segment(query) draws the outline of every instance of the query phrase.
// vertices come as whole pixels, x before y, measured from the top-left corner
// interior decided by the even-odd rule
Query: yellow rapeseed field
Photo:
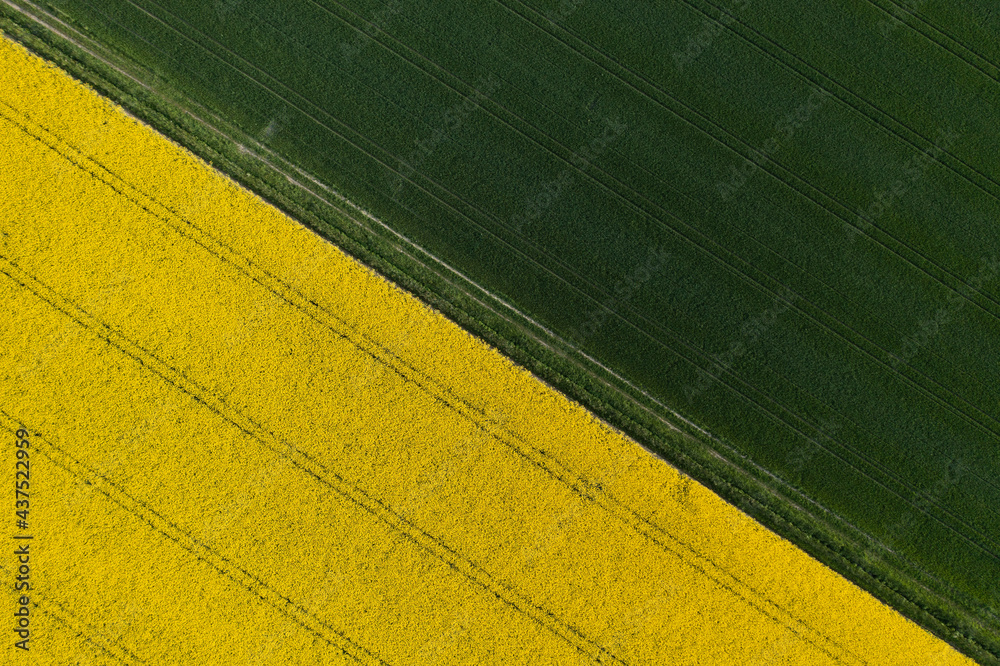
[[[0,43],[0,289],[5,308],[0,323],[0,417],[7,484],[14,480],[15,441],[30,443],[30,511],[25,529],[14,528],[14,497],[4,494],[9,533],[34,538],[8,542],[1,560],[4,664],[809,664],[961,664],[967,659],[667,465],[450,322],[59,71],[4,38]],[[17,647],[12,615],[22,594],[30,594],[28,652]],[[21,543],[30,543],[30,592],[12,591]]]

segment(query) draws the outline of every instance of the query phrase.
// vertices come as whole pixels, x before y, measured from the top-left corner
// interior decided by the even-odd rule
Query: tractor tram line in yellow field
[[[35,449],[55,465],[137,518],[159,535],[188,552],[198,561],[207,563],[220,574],[238,584],[319,638],[360,663],[365,663],[355,653],[361,651],[382,664],[387,664],[364,647],[356,644],[351,639],[272,587],[242,566],[198,540],[179,526],[141,500],[131,495],[112,480],[90,468],[53,443],[37,435],[33,441],[42,441],[44,446]],[[0,414],[7,423],[2,424],[7,428],[19,422],[0,408]],[[337,635],[335,640],[310,625],[318,625]],[[116,645],[135,660],[142,661],[121,644]]]
[[[599,656],[606,651],[574,627],[561,621],[551,612],[526,599],[510,586],[481,580],[468,570],[477,571],[488,578],[493,577],[475,562],[464,557],[441,541],[417,526],[409,524],[408,527],[420,533],[425,539],[418,539],[399,525],[408,521],[376,498],[369,497],[357,486],[344,479],[336,472],[331,472],[287,443],[268,444],[262,437],[275,437],[254,420],[241,413],[237,418],[223,411],[225,404],[218,396],[209,396],[203,387],[100,320],[94,320],[96,326],[89,326],[82,320],[85,317],[93,320],[88,313],[81,311],[70,300],[60,296],[52,289],[26,274],[16,277],[0,267],[2,273],[46,302],[81,326],[89,329],[141,365],[149,369],[178,390],[193,398],[248,436],[253,438],[277,455],[288,455],[282,452],[283,447],[293,450],[309,462],[292,461],[313,478],[332,487],[376,518],[384,521],[481,586],[503,602],[530,617],[534,615],[507,598],[496,588],[505,587],[508,593],[520,597],[538,612],[561,627],[561,630],[550,627],[549,629],[572,644],[577,642],[565,633],[567,631],[591,646],[590,649],[578,647],[586,655],[594,658],[593,650],[596,649]],[[539,467],[556,480],[568,487],[577,496],[596,503],[613,516],[639,533],[665,551],[675,556],[688,565],[710,578],[718,586],[744,601],[747,604],[766,617],[783,626],[804,640],[814,645],[839,663],[844,663],[826,647],[805,636],[801,632],[762,607],[703,567],[685,556],[648,531],[651,528],[705,562],[708,567],[718,570],[718,566],[711,559],[696,551],[633,511],[610,498],[611,501],[599,501],[595,495],[605,495],[594,483],[580,476],[550,455],[521,442],[534,450],[529,454],[520,447],[490,430],[486,424],[477,420],[466,411],[480,411],[458,398],[465,410],[456,406],[454,395],[449,399],[429,388],[426,384],[411,377],[383,357],[356,341],[352,335],[345,333],[320,320],[315,314],[291,300],[284,294],[270,287],[248,272],[243,266],[256,268],[248,258],[237,255],[239,262],[212,248],[223,245],[205,233],[189,220],[182,220],[194,233],[185,233],[180,225],[171,224],[166,217],[155,212],[137,197],[129,194],[129,190],[137,192],[135,186],[123,181],[106,167],[93,159],[80,155],[80,159],[75,159],[56,146],[0,111],[0,115],[33,138],[60,155],[72,165],[99,180],[118,194],[153,217],[161,221],[182,236],[196,243],[220,261],[228,261],[250,279],[320,323],[326,325],[335,334],[349,342],[360,350],[399,374],[405,381],[411,382],[449,408],[482,429],[530,463]],[[795,623],[825,641],[831,643],[839,651],[850,653],[831,639],[798,618],[790,618]],[[82,161],[92,162],[112,178],[119,180],[123,186],[118,186],[85,167]],[[174,375],[193,385],[192,389],[186,388],[155,368],[165,366]],[[751,593],[783,615],[786,611],[747,586]],[[720,572],[740,586],[745,586],[742,580],[728,572]],[[542,455],[564,471],[560,473],[538,458]],[[611,503],[620,505],[631,519],[611,508]],[[383,346],[380,350],[397,361],[402,361]],[[382,517],[372,505],[376,505],[392,517]],[[313,301],[309,303],[329,316],[330,313]],[[7,263],[9,267],[19,268],[0,254],[0,260]],[[169,208],[154,199],[151,200],[156,206],[169,211]],[[128,350],[129,347],[142,350],[142,357]],[[282,282],[265,271],[260,272],[280,284]],[[462,566],[447,557],[450,553],[454,559],[465,560]],[[229,565],[236,566],[218,553],[214,554]],[[420,372],[408,364],[406,370],[413,372]],[[29,282],[33,282],[42,289],[32,289]],[[624,663],[614,655],[609,655],[615,662]],[[54,298],[44,296],[39,291],[49,292]],[[69,309],[77,309],[81,316],[76,316]],[[181,542],[157,529],[174,542]],[[332,483],[327,476],[332,475],[337,483]],[[545,622],[536,616],[534,619],[544,625]],[[241,425],[239,421],[249,422],[250,426]],[[221,406],[212,404],[213,399],[221,403]],[[62,306],[55,299],[66,301]],[[851,656],[863,663],[864,661],[854,655]],[[318,465],[319,471],[309,468]],[[433,545],[422,543],[428,539]],[[363,499],[358,499],[357,494],[361,494]],[[63,142],[71,150],[74,148]],[[290,285],[282,285],[292,290]],[[157,513],[147,506],[147,510]],[[158,514],[162,520],[168,520]],[[243,570],[246,575],[253,575]]]
[[[96,632],[94,627],[84,622],[63,605],[54,599],[41,594],[37,590],[33,590],[31,603],[32,613],[37,611],[45,616],[53,619],[76,639],[113,658],[116,662],[128,665],[146,663],[119,641],[111,641],[111,647],[101,644],[95,636]],[[6,577],[13,577],[13,571],[8,570],[4,565],[0,564],[0,573]],[[54,610],[50,605],[57,607],[58,611]]]
[[[42,559],[42,602],[63,590],[66,614],[116,613],[103,581],[89,579],[81,562],[107,557],[118,566],[108,574],[149,609],[149,626],[94,624],[80,638],[125,662],[174,662],[215,655],[219,662],[323,660],[317,640],[357,663],[410,663],[433,648],[440,663],[695,663],[905,664],[933,652],[940,664],[967,663],[966,659],[596,419],[467,334],[19,47],[2,40],[0,56],[10,67],[0,80],[0,118],[13,153],[0,161],[0,187],[27,187],[24,180],[59,173],[58,188],[0,207],[12,238],[0,251],[5,297],[37,322],[37,339],[7,324],[0,334],[23,357],[57,333],[64,342],[39,365],[60,377],[21,386],[0,407],[3,428],[34,430],[50,494],[41,543],[54,544]],[[290,267],[304,256],[320,257],[326,279],[296,286]],[[204,613],[202,634],[180,645],[185,613]],[[122,294],[109,301],[100,292],[118,270],[124,271]],[[197,590],[170,587],[175,575],[200,578]],[[353,383],[373,362],[378,369],[370,385]],[[16,211],[31,202],[39,210],[22,223]],[[196,188],[202,200],[185,213],[184,198]],[[427,640],[459,632],[463,640]],[[290,624],[275,627],[273,610]]]

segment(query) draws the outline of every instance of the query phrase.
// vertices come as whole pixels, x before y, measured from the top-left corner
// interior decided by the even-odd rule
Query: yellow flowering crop
[[[658,459],[421,303],[18,45],[0,39],[0,291],[6,308],[0,323],[0,427],[9,461],[18,428],[25,428],[31,459],[31,571],[29,652],[15,647],[9,625],[16,593],[3,595],[3,663],[46,664],[681,664],[959,664],[968,660]],[[7,590],[18,564],[4,555],[0,569]]]

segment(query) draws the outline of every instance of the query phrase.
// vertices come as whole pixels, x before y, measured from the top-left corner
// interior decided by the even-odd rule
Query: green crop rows
[[[64,0],[4,7],[4,28],[441,309],[779,532],[982,662],[1000,662],[1000,344],[1000,42],[1000,20],[988,3],[875,0],[804,4],[792,11],[776,1],[442,0],[215,0]],[[310,173],[389,226],[359,225],[274,172]],[[479,287],[514,307],[511,311],[475,291]],[[58,25],[75,43],[56,37],[43,24]],[[109,62],[149,85],[149,90],[122,75]],[[462,272],[457,279],[434,258]],[[413,251],[396,233],[427,251]]]

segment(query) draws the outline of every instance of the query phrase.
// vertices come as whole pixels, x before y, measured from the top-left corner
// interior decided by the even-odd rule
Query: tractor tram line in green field
[[[810,198],[812,200],[820,207],[843,220],[846,225],[854,225],[849,218],[862,219],[864,223],[870,224],[875,227],[870,221],[864,220],[863,216],[850,210],[846,205],[830,196],[828,193],[817,188],[812,184],[807,181],[802,180],[797,174],[791,172],[780,164],[767,156],[763,156],[765,159],[789,174],[793,178],[800,180],[808,187],[818,192],[828,199],[832,201],[843,210],[846,211],[846,215],[837,213],[832,210],[827,206]],[[967,286],[967,283],[962,282],[961,278],[947,271],[947,269],[941,266],[937,265],[925,255],[921,254],[915,250],[887,232],[883,229],[879,228],[878,231],[887,236],[895,243],[903,247],[910,252],[916,254],[925,261],[932,264],[937,269],[958,280],[963,286]],[[922,268],[912,261],[904,258],[900,252],[890,247],[884,242],[880,241],[864,231],[859,229],[860,233],[864,235],[885,248],[894,254],[913,264],[915,267],[933,277],[926,269]],[[789,182],[774,173],[764,169],[767,172],[780,181],[784,182],[794,189]],[[979,295],[983,296],[994,303],[1000,305],[1000,302],[994,299],[989,298],[989,296],[975,290]],[[740,139],[723,128],[716,126],[719,129],[738,141],[740,141]],[[967,295],[961,293],[956,290],[962,298],[970,299]],[[752,151],[753,147],[743,142],[746,147]],[[746,156],[736,151],[741,158],[746,158]],[[685,107],[688,112],[694,112],[694,110],[687,107]],[[595,169],[603,173],[599,166],[596,166]],[[983,306],[977,303],[973,303],[978,307],[983,308]],[[710,120],[702,116],[703,119],[710,123]],[[660,183],[666,186],[667,184],[660,180]],[[492,115],[495,115],[487,109],[485,110]],[[757,166],[763,169],[758,161]],[[459,90],[455,90],[456,93],[461,94]],[[765,248],[769,251],[775,252],[769,248]],[[751,239],[755,242],[760,242],[755,239]],[[558,259],[554,258],[552,259],[558,262]],[[692,126],[697,126],[693,122]],[[669,215],[669,211],[664,211]],[[678,101],[671,98],[674,102]],[[511,124],[504,121],[507,125]],[[808,198],[808,195],[802,194]],[[828,286],[824,282],[824,286]],[[683,116],[678,116],[683,119]],[[757,155],[760,155],[759,150]]]
[[[802,79],[828,92],[845,105],[858,111],[876,125],[922,152],[928,149],[917,146],[914,141],[909,139],[879,120],[874,115],[883,115],[889,119],[890,123],[899,126],[933,148],[936,143],[866,99],[858,95],[821,70],[811,66],[805,61],[766,36],[710,2],[704,3],[733,18],[724,27],[758,49],[762,53],[782,64],[802,77]],[[844,94],[857,98],[863,107],[871,109],[875,114],[867,113],[811,76],[781,59],[772,51],[748,36],[730,27],[736,23],[745,30],[781,51],[790,58],[814,73],[821,80],[825,80]],[[949,154],[947,155],[977,175],[997,186],[1000,186],[998,182],[973,167],[958,157]],[[992,194],[966,175],[960,173],[953,167],[943,164],[948,168],[988,194]],[[687,0],[681,1],[712,20],[716,20]],[[1000,79],[992,77],[980,68],[963,59],[962,60],[996,82],[1000,83]],[[958,56],[942,46],[943,49],[954,55]]]
[[[790,177],[803,183],[806,187],[819,193],[826,199],[837,205],[842,211],[846,211],[846,214],[836,212],[827,205],[813,198],[791,185],[789,181],[773,172],[763,168],[760,161],[741,153],[724,142],[719,142],[734,151],[742,158],[747,159],[776,179],[815,203],[832,215],[841,219],[847,225],[858,227],[851,219],[856,219],[875,227],[882,234],[889,237],[892,241],[918,256],[925,261],[932,264],[935,268],[954,278],[964,285],[969,286],[956,275],[950,272],[944,267],[936,264],[928,257],[915,250],[869,220],[865,220],[859,212],[853,211],[845,204],[792,171],[769,156],[755,149],[749,144],[688,106],[676,99],[668,93],[655,87],[647,80],[624,67],[625,71],[639,79],[644,83],[650,86],[655,92],[668,98],[673,102],[679,104],[689,113],[696,114],[703,120],[742,144],[750,151],[763,160],[775,165]],[[828,88],[822,86],[814,80],[803,75],[803,78],[813,85],[817,85],[817,90],[821,90],[837,99],[847,106],[856,110],[872,120],[872,122],[910,145],[922,155],[927,155],[939,146],[936,142],[921,136],[919,137],[929,144],[930,149],[924,149],[895,132],[849,103]],[[983,190],[983,192],[992,197],[997,198],[995,194],[987,190],[968,177],[960,173],[950,166],[939,161],[934,160],[964,178],[973,185]],[[859,229],[861,233],[897,256],[903,257],[898,251],[894,250],[885,243],[880,241],[864,231]],[[711,135],[711,133],[705,130],[688,118],[674,111],[665,105],[664,108],[678,115],[682,119]],[[1000,186],[1000,184],[966,164],[963,160],[957,159],[961,164],[971,169],[976,173],[996,185]],[[832,79],[821,72],[817,72],[822,76],[830,81],[850,94],[850,90],[845,88]],[[1000,306],[1000,301],[990,298],[984,294],[980,294],[995,304]],[[912,132],[912,130],[892,117],[892,120]],[[879,109],[862,99],[865,104],[882,113]],[[926,273],[927,271],[911,261],[907,261]],[[768,51],[760,46],[761,52],[773,55]],[[638,92],[643,92],[634,85],[628,84]],[[608,57],[597,49],[592,49],[603,56]],[[591,46],[581,39],[580,42],[591,48]],[[579,40],[579,37],[567,31],[573,37]],[[624,83],[630,83],[619,77]],[[532,24],[542,29],[538,24]],[[605,71],[610,71],[606,66]],[[652,100],[652,96],[646,95]],[[963,294],[963,298],[969,298]],[[583,53],[579,54],[586,57]],[[725,27],[729,27],[728,23]]]

